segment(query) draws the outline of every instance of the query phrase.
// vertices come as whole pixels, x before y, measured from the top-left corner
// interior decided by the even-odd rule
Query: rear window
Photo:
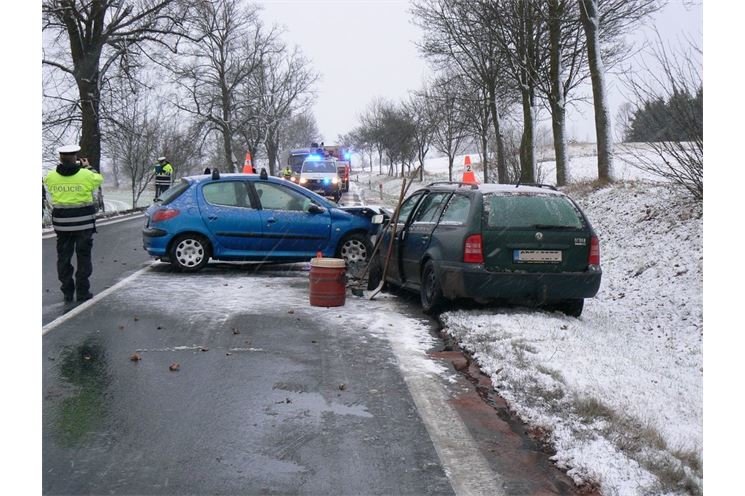
[[[520,194],[484,194],[484,211],[487,227],[492,228],[517,227],[563,227],[582,228],[583,224],[581,216],[574,204],[565,197],[556,195]]]
[[[185,191],[189,188],[190,184],[187,180],[181,179],[180,181],[169,188],[164,193],[160,195],[160,202],[162,205],[166,205],[174,200],[178,197]]]

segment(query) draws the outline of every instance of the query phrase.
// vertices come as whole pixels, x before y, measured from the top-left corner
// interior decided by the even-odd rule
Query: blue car
[[[210,175],[184,177],[163,194],[160,199],[146,210],[146,222],[143,232],[143,246],[151,256],[170,263],[182,271],[193,272],[202,269],[210,260],[276,262],[293,262],[308,261],[320,252],[326,257],[343,258],[348,264],[367,263],[372,251],[371,238],[380,226],[372,220],[378,213],[375,208],[361,207],[342,208],[325,198],[287,180],[255,174],[220,174],[216,170]]]

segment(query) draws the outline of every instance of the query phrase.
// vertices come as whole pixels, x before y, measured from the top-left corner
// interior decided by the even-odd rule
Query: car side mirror
[[[376,214],[378,215],[374,215],[371,219],[371,223],[374,224],[383,224],[384,222],[385,216],[382,214]]]
[[[324,208],[314,203],[313,203],[308,206],[308,212],[313,214],[317,214],[325,212]]]

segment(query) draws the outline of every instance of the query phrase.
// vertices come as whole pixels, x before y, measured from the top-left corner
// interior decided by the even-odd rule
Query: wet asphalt
[[[181,321],[164,319],[158,312],[138,315],[136,322],[126,307],[106,305],[106,298],[43,336],[43,494],[448,494],[453,492],[386,343],[372,340],[361,341],[328,323],[300,321],[291,316],[237,314],[216,328],[193,327]],[[143,357],[139,362],[129,360],[135,349]],[[179,371],[168,370],[173,363],[179,363]]]

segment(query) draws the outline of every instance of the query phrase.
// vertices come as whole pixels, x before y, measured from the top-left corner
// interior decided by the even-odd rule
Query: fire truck
[[[292,169],[293,173],[292,180],[297,181],[301,171],[303,163],[309,155],[316,154],[323,158],[332,158],[336,159],[339,179],[341,183],[341,191],[346,192],[349,190],[349,184],[351,172],[351,150],[347,147],[336,145],[329,145],[327,146],[322,143],[312,143],[310,147],[290,150],[288,158],[288,166]]]

